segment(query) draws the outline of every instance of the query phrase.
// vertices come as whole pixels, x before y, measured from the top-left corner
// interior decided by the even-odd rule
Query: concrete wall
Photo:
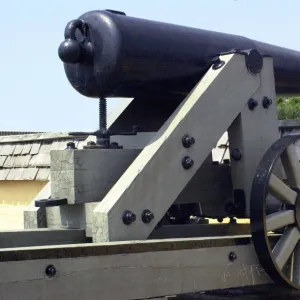
[[[40,181],[34,180],[36,181],[16,180],[4,180],[0,182],[0,204],[5,205],[28,205],[47,183],[47,181]]]

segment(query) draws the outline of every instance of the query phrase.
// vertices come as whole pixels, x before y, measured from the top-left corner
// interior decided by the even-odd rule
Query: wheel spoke
[[[295,188],[300,188],[300,165],[298,157],[294,145],[291,145],[286,148],[286,150],[282,153],[281,157],[282,163],[288,180],[291,186]]]
[[[297,227],[291,227],[283,234],[275,246],[272,252],[274,256],[274,259],[279,269],[282,270],[295,248],[300,237],[300,233]]]
[[[293,263],[293,276],[292,281],[298,285],[300,285],[300,244],[298,243],[296,247],[295,247]]]
[[[271,174],[269,182],[268,189],[270,193],[271,194],[279,200],[286,204],[289,204],[294,205],[296,201],[297,195],[297,193],[290,188],[276,176],[273,174]]]
[[[289,210],[285,211],[281,211],[271,214],[266,217],[266,228],[268,232],[271,231],[273,231],[282,228],[295,223],[295,215],[293,210]]]

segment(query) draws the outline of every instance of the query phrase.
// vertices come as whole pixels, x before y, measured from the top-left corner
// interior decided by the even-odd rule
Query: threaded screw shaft
[[[100,98],[99,101],[99,129],[102,130],[106,130],[107,128],[107,100],[104,98]]]

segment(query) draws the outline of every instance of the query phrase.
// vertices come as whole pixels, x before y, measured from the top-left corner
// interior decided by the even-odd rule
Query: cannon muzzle
[[[130,97],[145,96],[169,95],[185,96],[203,76],[212,63],[212,59],[224,52],[234,49],[255,49],[262,55],[273,56],[276,91],[278,95],[300,95],[300,52],[249,39],[245,37],[187,27],[130,17],[115,11],[91,11],[68,23],[65,30],[65,38],[58,50],[60,59],[64,62],[64,66],[67,78],[73,87],[80,93],[88,97],[98,98],[103,97]]]

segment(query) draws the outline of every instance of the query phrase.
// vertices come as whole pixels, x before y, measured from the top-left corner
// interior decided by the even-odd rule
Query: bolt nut
[[[252,98],[248,100],[248,107],[250,110],[254,110],[258,105],[258,102]]]
[[[154,215],[152,211],[151,213],[151,211],[147,209],[143,211],[142,214],[142,221],[147,224],[148,224],[154,219]]]
[[[47,265],[45,272],[47,276],[52,277],[56,275],[56,269],[53,265],[49,265],[48,267]]]
[[[185,156],[182,160],[182,165],[185,170],[187,170],[191,168],[194,164],[194,163],[193,159],[188,156]]]
[[[235,252],[230,252],[229,255],[229,260],[232,262],[237,259],[237,256]]]
[[[269,97],[264,97],[262,101],[262,104],[265,109],[269,108],[269,107],[272,103],[272,99],[268,98]]]
[[[238,149],[233,149],[231,152],[231,157],[236,161],[237,161],[241,160],[242,156],[242,154],[240,150]]]
[[[188,148],[190,148],[195,142],[195,138],[188,135],[184,135],[182,139],[182,143],[183,147]]]
[[[123,222],[125,225],[129,225],[136,221],[136,215],[130,211],[126,210],[123,214],[122,218]]]

